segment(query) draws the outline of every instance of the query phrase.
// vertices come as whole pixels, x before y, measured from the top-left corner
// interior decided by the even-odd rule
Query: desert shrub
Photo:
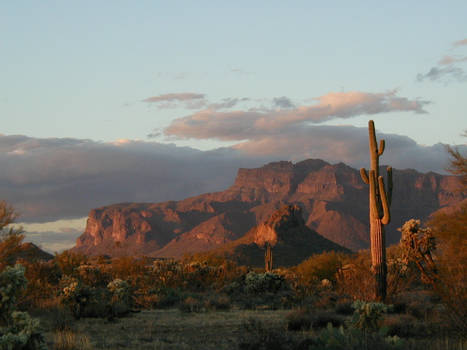
[[[231,307],[231,301],[229,297],[227,295],[223,294],[216,294],[211,296],[206,300],[204,306],[205,304],[206,309],[212,310],[225,311],[230,309]]]
[[[325,310],[317,310],[313,313],[312,324],[312,328],[315,329],[319,329],[327,327],[329,323],[330,324],[335,327],[336,327],[340,326],[344,324],[344,320],[342,317],[331,311]]]
[[[130,285],[135,286],[139,283],[144,282],[144,277],[148,276],[147,272],[149,271],[151,263],[149,259],[145,257],[141,258],[137,258],[129,256],[124,257],[114,258],[110,266],[111,274],[114,279],[118,278],[119,279],[126,280]]]
[[[110,297],[109,304],[111,310],[112,316],[121,316],[126,314],[130,311],[134,304],[131,290],[130,285],[126,281],[119,279],[115,279],[108,284],[107,288],[110,293]]]
[[[465,282],[466,269],[465,264],[467,254],[463,248],[466,244],[465,233],[465,225],[467,221],[467,201],[450,214],[441,213],[431,221],[441,239],[441,250],[437,250],[439,241],[436,237],[434,230],[429,227],[425,228],[421,227],[419,220],[409,220],[401,227],[402,236],[400,245],[403,251],[406,262],[415,264],[420,272],[423,282],[431,286],[433,290],[447,308],[446,315],[452,328],[457,329],[464,335],[467,328],[467,286]],[[451,227],[449,228],[446,235],[446,227]],[[459,222],[463,228],[458,227]]]
[[[104,287],[112,280],[112,276],[110,272],[104,270],[101,266],[93,264],[82,264],[76,268],[77,276],[84,284],[96,287]]]
[[[204,311],[203,304],[201,300],[192,296],[190,296],[186,298],[179,304],[179,310],[183,312],[189,313],[198,312]]]
[[[387,248],[387,300],[396,301],[398,300],[398,295],[407,290],[415,288],[420,284],[417,271],[413,264],[407,264],[407,262],[403,256],[403,249],[397,244]]]
[[[293,337],[282,329],[278,329],[277,327],[271,327],[256,319],[252,318],[243,323],[243,336],[239,343],[239,350],[290,350],[294,349],[297,343]]]
[[[287,323],[287,329],[290,331],[296,331],[309,330],[312,324],[312,317],[311,313],[307,310],[303,309],[297,309],[299,310],[294,310],[289,313],[286,317]]]
[[[54,331],[61,331],[68,330],[72,329],[72,326],[74,322],[73,318],[69,311],[62,306],[56,307],[47,310],[47,319],[49,320],[50,328]]]
[[[294,297],[293,293],[284,277],[278,274],[269,272],[261,273],[251,271],[232,282],[223,288],[221,292],[228,294],[233,301],[242,308],[249,309],[261,308],[278,309],[276,308],[291,306]]]
[[[21,264],[25,266],[25,275],[28,281],[28,283],[24,295],[20,301],[21,307],[44,308],[59,304],[59,300],[53,296],[58,294],[59,289],[58,284],[61,277],[61,271],[57,264],[52,261],[45,262],[41,261],[32,262],[26,261],[21,261]]]
[[[61,283],[64,286],[61,292],[62,300],[62,304],[68,307],[75,318],[78,319],[82,317],[110,317],[114,316],[110,303],[110,298],[108,290],[101,288],[94,288],[86,285],[74,278],[65,277]]]
[[[351,325],[356,328],[365,331],[374,331],[378,329],[383,314],[387,313],[390,307],[382,303],[372,302],[356,301],[351,305],[355,310],[351,321]]]
[[[24,275],[24,267],[20,265],[16,265],[13,267],[7,267],[0,274],[0,349],[46,349],[45,345],[39,329],[39,321],[30,317],[27,312],[21,312],[16,310],[16,306],[18,296],[22,289],[26,287],[27,281]]]
[[[336,289],[338,293],[344,296],[347,296],[354,300],[372,300],[373,296],[373,289],[374,277],[371,271],[370,264],[371,266],[370,252],[366,250],[350,256],[343,262],[343,266],[339,270],[336,276]]]
[[[244,285],[244,291],[248,294],[259,294],[267,292],[274,293],[287,288],[285,280],[282,276],[270,272],[262,273],[258,273],[251,271],[245,276]]]
[[[386,335],[391,336],[396,336],[404,338],[420,336],[427,337],[427,330],[423,323],[417,320],[417,319],[410,315],[398,314],[400,315],[388,315],[382,320],[380,325],[381,329]]]
[[[349,315],[353,314],[354,310],[354,309],[352,306],[352,302],[344,299],[345,300],[338,300],[338,301],[335,306],[335,311],[337,314],[344,315]]]
[[[315,254],[298,265],[295,270],[299,278],[301,286],[305,286],[312,288],[317,284],[321,284],[321,281],[326,280],[333,284],[336,282],[336,275],[338,271],[342,266],[345,256],[344,254],[335,252],[324,252],[320,254]]]
[[[54,260],[59,267],[61,271],[62,275],[77,276],[79,272],[77,271],[78,267],[84,264],[87,264],[88,258],[84,255],[79,253],[75,253],[67,250],[59,254],[55,254]]]
[[[153,290],[155,289],[137,289],[134,293],[134,304],[136,308],[143,309],[153,309],[157,307],[160,302],[161,298],[162,297]]]
[[[288,330],[307,330],[311,328],[316,330],[324,328],[329,324],[335,327],[340,326],[344,324],[344,318],[328,310],[310,309],[303,308],[293,311],[287,315],[287,326]]]
[[[388,337],[376,332],[371,333],[367,333],[357,328],[344,329],[341,325],[339,328],[332,327],[330,323],[326,328],[319,333],[308,346],[308,350],[320,350],[324,349],[343,350],[377,349],[382,350],[403,350],[407,349],[406,341],[397,337]]]
[[[0,272],[7,266],[12,266],[16,263],[17,254],[20,250],[23,237],[21,228],[16,228],[11,226],[15,221],[17,215],[12,206],[11,206],[4,201],[0,201]]]
[[[171,288],[160,288],[162,289],[154,290],[154,295],[158,295],[159,299],[156,305],[157,308],[166,308],[171,307],[178,304],[184,299],[184,295],[183,294],[179,289]]]

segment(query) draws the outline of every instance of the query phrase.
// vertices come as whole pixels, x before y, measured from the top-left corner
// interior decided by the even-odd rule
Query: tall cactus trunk
[[[266,242],[265,259],[265,271],[267,272],[271,272],[272,270],[272,250],[271,246],[269,242]]]
[[[370,235],[371,247],[372,269],[372,273],[374,274],[375,284],[374,298],[378,301],[384,301],[386,297],[387,285],[387,266],[386,259],[385,236],[384,227],[380,219],[374,221],[370,221]]]
[[[369,185],[369,212],[372,271],[374,275],[374,299],[380,301],[384,301],[386,297],[387,283],[387,270],[385,240],[384,226],[390,222],[390,211],[389,209],[392,197],[392,170],[389,166],[387,170],[388,180],[388,187],[386,191],[383,179],[379,174],[379,157],[383,154],[385,146],[384,140],[380,140],[379,149],[376,142],[374,122],[369,120],[369,147],[370,151],[371,167],[368,173],[363,168],[359,171],[364,182]]]

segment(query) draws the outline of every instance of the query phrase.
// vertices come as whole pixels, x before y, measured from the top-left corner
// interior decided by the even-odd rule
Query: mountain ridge
[[[310,159],[295,163],[285,161],[269,163],[259,168],[239,168],[234,184],[224,191],[203,194],[182,200],[157,203],[121,203],[91,210],[85,232],[77,240],[77,245],[73,250],[93,255],[106,254],[115,256],[124,255],[145,255],[159,257],[179,257],[186,253],[193,253],[209,251],[240,238],[253,228],[268,219],[273,212],[286,204],[298,204],[302,209],[306,226],[328,239],[352,250],[366,248],[369,242],[368,225],[368,188],[360,178],[359,171],[343,163],[332,165],[320,159]],[[401,170],[393,169],[394,187],[392,210],[392,223],[387,227],[388,243],[395,243],[399,237],[397,229],[408,218],[426,219],[432,212],[465,199],[465,194],[456,192],[458,177],[433,173],[423,174],[411,169]]]

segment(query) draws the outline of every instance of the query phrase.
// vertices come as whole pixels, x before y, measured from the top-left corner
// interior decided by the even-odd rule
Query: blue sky
[[[0,86],[0,113],[3,120],[2,133],[44,137],[73,137],[109,141],[122,138],[145,139],[151,128],[168,126],[171,119],[185,115],[186,111],[180,109],[165,111],[155,110],[140,101],[145,98],[166,93],[189,91],[203,93],[213,100],[231,97],[269,98],[287,96],[293,99],[307,99],[338,91],[382,92],[396,88],[402,96],[432,101],[427,115],[410,116],[405,113],[396,113],[377,122],[382,130],[407,135],[424,144],[461,142],[459,124],[464,122],[467,108],[466,85],[458,82],[416,82],[416,74],[428,72],[445,55],[467,55],[467,45],[453,50],[452,43],[465,38],[467,5],[465,1],[450,1],[447,5],[436,1],[422,3],[397,1],[382,3],[331,1],[326,3],[311,1],[287,3],[282,1],[234,2],[80,1],[2,2],[0,6],[0,31],[4,34],[0,43],[0,64],[3,70]],[[365,125],[367,116],[352,121],[352,125]],[[210,147],[192,141],[194,147]]]
[[[259,166],[266,161],[284,159],[296,161],[309,157],[322,158],[331,162],[343,161],[356,167],[365,165],[365,130],[368,119],[374,119],[377,128],[388,140],[388,159],[396,167],[413,167],[421,171],[443,171],[443,149],[439,143],[466,145],[461,133],[467,129],[467,1],[388,2],[340,1],[239,1],[231,2],[209,1],[5,1],[0,3],[0,157],[6,170],[0,177],[0,196],[15,205],[26,222],[49,222],[53,220],[82,218],[93,207],[121,201],[153,201],[183,198],[188,195],[225,188],[233,180],[237,166]],[[144,167],[148,173],[145,186],[155,187],[174,178],[187,184],[181,192],[175,183],[157,192],[124,185],[136,175],[128,167]],[[193,180],[172,176],[193,158],[206,169],[223,164],[219,176],[208,179],[200,168]],[[114,187],[107,187],[110,176],[115,179]],[[176,153],[177,165],[167,158]],[[145,168],[149,158],[155,168]]]

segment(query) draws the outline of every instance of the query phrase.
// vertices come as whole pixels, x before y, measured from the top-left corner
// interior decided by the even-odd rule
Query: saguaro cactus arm
[[[379,189],[381,201],[381,203],[383,210],[383,216],[381,219],[381,221],[383,225],[387,225],[390,221],[390,213],[389,206],[384,185],[384,181],[382,176],[379,176],[378,179]]]
[[[380,145],[377,151],[378,152],[378,156],[381,156],[383,154],[385,147],[385,140],[383,139],[380,140]]]
[[[393,179],[392,175],[393,175],[392,171],[392,167],[388,167],[387,170],[388,180],[387,178],[388,184],[386,194],[388,205],[391,206],[392,200]]]
[[[376,173],[374,170],[370,170],[369,173],[369,186],[370,198],[369,202],[370,210],[370,216],[374,219],[378,220],[380,219],[379,215],[377,199],[377,195],[376,194],[377,190],[377,186]]]
[[[369,179],[365,169],[363,168],[360,169],[360,174],[362,179],[365,184],[369,184]]]

